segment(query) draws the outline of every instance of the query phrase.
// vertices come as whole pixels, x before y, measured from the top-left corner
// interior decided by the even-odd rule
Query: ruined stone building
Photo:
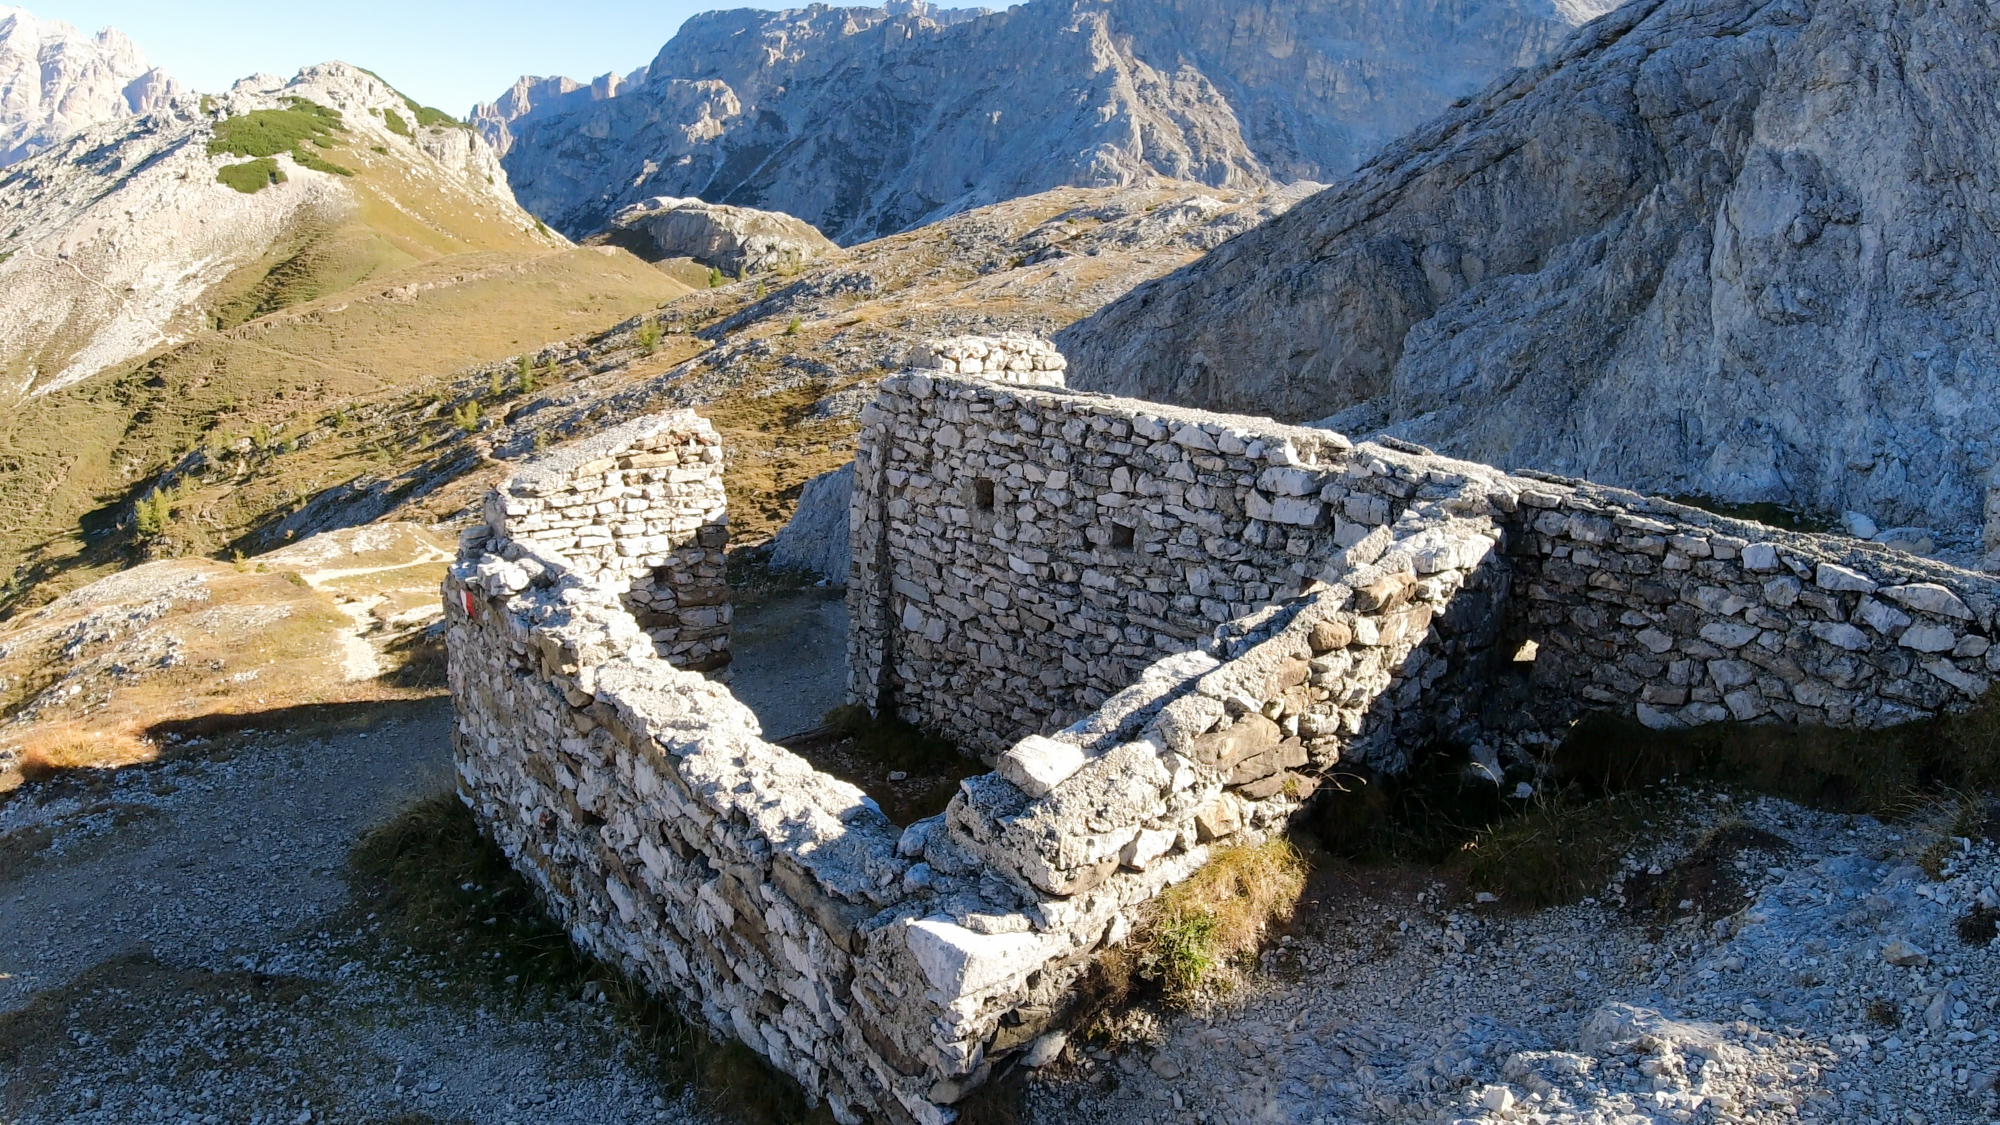
[[[1985,691],[2000,655],[1989,647],[2000,590],[1990,578],[1853,540],[1788,533],[1577,481],[1522,475],[1317,430],[1066,390],[1047,346],[1019,341],[951,341],[923,369],[884,379],[859,433],[851,516],[849,697],[955,739],[995,768],[965,782],[942,816],[893,825],[865,794],[763,739],[753,714],[703,671],[727,659],[722,448],[708,423],[686,411],[642,419],[540,460],[495,491],[445,583],[461,794],[583,947],[686,1003],[831,1104],[837,1118],[949,1122],[953,1103],[1062,1017],[1066,993],[1099,950],[1122,941],[1145,902],[1201,867],[1215,845],[1279,832],[1331,768],[1395,774],[1427,747],[1450,746],[1498,763],[1531,761],[1585,711],[1611,712],[1663,729],[1732,719],[1878,728],[1959,707]]]

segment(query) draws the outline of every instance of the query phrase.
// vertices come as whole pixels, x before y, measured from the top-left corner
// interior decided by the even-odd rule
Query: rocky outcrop
[[[380,79],[345,63],[308,67],[290,81],[258,75],[213,98],[178,97],[157,111],[86,129],[9,170],[0,180],[0,209],[15,217],[0,238],[0,385],[9,394],[42,393],[77,382],[105,368],[211,327],[209,300],[230,278],[279,251],[311,258],[299,245],[371,208],[409,226],[384,239],[378,260],[406,263],[468,249],[541,249],[567,245],[515,206],[497,159],[474,132],[454,124],[424,125],[409,120],[408,101]],[[254,165],[244,154],[209,151],[228,119],[282,108],[301,98],[339,116],[322,135],[331,148],[306,143],[270,156],[248,191],[219,179],[223,168]]]
[[[66,22],[38,19],[24,9],[0,6],[0,167],[13,164],[86,127],[162,109],[181,89],[163,70],[151,67],[138,47],[117,29],[108,27],[91,37]]]
[[[1468,458],[1590,477],[1652,491],[1869,515],[1879,526],[1918,525],[1975,532],[1996,454],[1996,297],[2000,111],[1985,93],[1998,60],[1993,11],[1969,0],[1638,0],[1582,30],[1551,63],[1503,81],[1392,147],[1347,181],[1185,269],[1134,291],[1061,336],[1076,386],[1327,423],[1347,431],[1386,430]]]
[[[1548,0],[1478,0],[1461,6],[1411,0],[1359,7],[1322,0],[1199,0],[1167,6],[1144,0],[1034,0],[999,12],[943,12],[923,5],[714,12],[691,19],[650,65],[644,81],[550,117],[521,113],[509,122],[508,170],[526,207],[574,237],[592,233],[630,202],[667,193],[780,211],[803,218],[843,244],[911,228],[952,213],[1064,185],[1122,185],[1161,175],[1234,188],[1346,173],[1386,141],[1510,67],[1538,60],[1575,24],[1600,9]],[[499,104],[474,111],[480,120],[503,119],[513,110]]]
[[[771,543],[770,563],[774,568],[804,571],[818,575],[834,585],[846,585],[851,564],[849,536],[849,511],[853,480],[852,462],[837,469],[814,477],[804,485],[794,515]]]
[[[611,71],[585,84],[566,77],[523,76],[495,102],[476,104],[467,118],[497,154],[504,156],[512,146],[516,128],[575,109],[587,103],[616,96],[622,88],[644,80],[648,68],[641,67],[623,76]]]
[[[735,277],[776,270],[792,271],[836,246],[810,224],[786,214],[708,203],[701,200],[661,197],[643,201],[621,210],[604,233],[591,241],[622,247],[649,261],[686,257]]]

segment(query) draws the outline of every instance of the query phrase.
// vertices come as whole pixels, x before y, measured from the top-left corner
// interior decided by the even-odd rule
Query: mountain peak
[[[23,8],[0,6],[0,166],[10,165],[88,126],[160,110],[183,90],[165,71],[152,67],[136,44],[116,28],[106,28],[91,36],[60,20],[41,20]]]

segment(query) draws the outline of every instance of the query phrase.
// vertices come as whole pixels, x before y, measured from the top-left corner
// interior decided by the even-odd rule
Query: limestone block
[[[1834,592],[1856,592],[1864,594],[1873,593],[1878,587],[1877,583],[1861,573],[1839,565],[1824,562],[1817,565],[1814,576],[1815,584],[1822,589]]]
[[[1239,761],[1275,748],[1283,739],[1283,733],[1276,723],[1260,714],[1247,714],[1227,729],[1206,734],[1195,740],[1188,756],[1200,765],[1221,770],[1232,770]]]
[[[1970,697],[1976,698],[1983,695],[1989,687],[1989,682],[1986,678],[1962,670],[1950,661],[1943,659],[1934,659],[1923,662],[1922,666],[1925,670]]]
[[[1913,626],[1904,631],[1898,641],[1901,646],[1925,653],[1949,652],[1957,643],[1958,638],[1949,628],[1939,625],[1922,624]]]
[[[995,764],[996,771],[1033,799],[1045,796],[1077,772],[1085,763],[1085,754],[1079,746],[1036,735],[1030,735],[1016,743],[999,757]]]
[[[940,915],[911,921],[906,928],[906,943],[931,987],[948,1000],[975,994],[1035,969],[1056,949],[1054,943],[1067,944],[1063,936],[1028,933],[982,934],[974,932]]]
[[[1746,570],[1754,572],[1768,572],[1780,569],[1776,547],[1768,543],[1754,543],[1743,546],[1740,551],[1740,556]],[[1825,587],[1831,589],[1835,587]]]
[[[1881,588],[1881,596],[1894,600],[1911,609],[1940,616],[1945,616],[1969,621],[1974,619],[1974,614],[1958,595],[1944,586],[1934,583],[1909,583]]]

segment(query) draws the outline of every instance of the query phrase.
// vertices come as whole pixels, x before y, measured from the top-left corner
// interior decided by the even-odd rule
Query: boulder
[[[851,463],[807,481],[793,517],[772,542],[770,564],[781,569],[803,570],[820,575],[835,585],[846,585],[850,569],[849,512],[854,468]]]
[[[645,200],[617,212],[606,229],[587,242],[620,246],[649,261],[688,258],[732,276],[795,268],[837,247],[809,223],[787,214],[664,196]]]

